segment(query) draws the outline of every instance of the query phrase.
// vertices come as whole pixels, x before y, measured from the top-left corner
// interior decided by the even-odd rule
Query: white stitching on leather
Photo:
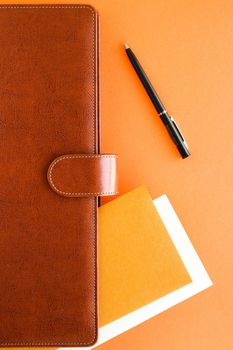
[[[52,343],[34,342],[26,343],[28,342],[2,343],[0,341],[0,345],[7,346],[23,346],[21,345],[30,346],[45,346],[68,345],[72,345],[76,346],[81,345],[90,345],[96,338],[96,249],[94,246],[94,267],[95,271],[94,288],[94,313],[93,317],[94,321],[94,328],[95,330],[93,339],[89,342],[58,342]],[[92,14],[92,24],[93,28],[92,41],[93,63],[93,77],[94,75],[94,47],[94,36],[95,30],[94,26],[95,22],[94,23],[95,12],[90,6],[86,5],[21,5],[23,6],[15,5],[0,5],[0,9],[5,9],[28,8],[32,8],[36,9],[43,8],[53,9],[57,8],[61,9],[68,8],[80,8],[89,10]],[[94,110],[94,106],[93,109],[92,116],[93,122],[93,126],[94,152],[95,150],[95,125]],[[94,230],[96,230],[96,223],[95,204],[93,212],[94,211],[93,215],[94,223]],[[94,78],[93,80],[93,99],[94,97]],[[95,243],[96,245],[96,238]]]
[[[89,10],[93,13],[94,13],[93,9],[91,7],[83,5],[8,5],[10,6],[4,5],[0,5],[0,8],[10,9],[19,8],[53,8],[62,8],[60,9],[67,8],[85,8]]]
[[[96,118],[94,118],[95,112],[96,112],[95,97],[96,86],[95,83],[95,77],[96,73],[95,66],[95,53],[93,49],[92,52],[92,75],[93,79],[92,84],[92,121],[93,127],[92,125],[93,141],[93,153],[95,153],[96,149]],[[94,36],[92,36],[92,47],[94,47]],[[92,16],[93,27],[94,29],[94,21]]]
[[[52,172],[55,166],[61,161],[65,159],[71,159],[90,158],[117,158],[117,155],[73,155],[69,156],[64,156],[57,159],[52,163],[49,169],[48,175],[51,186],[53,187],[55,191],[60,193],[64,195],[71,196],[76,196],[95,195],[95,196],[102,195],[108,195],[117,194],[117,192],[113,191],[115,192],[67,192],[59,190],[54,183],[53,179],[52,178]]]

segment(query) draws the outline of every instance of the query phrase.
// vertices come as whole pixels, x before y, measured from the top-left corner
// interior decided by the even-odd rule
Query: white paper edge
[[[76,347],[76,349],[92,349],[130,329],[151,318],[198,293],[209,287],[213,284],[204,267],[191,242],[187,235],[170,202],[166,195],[163,195],[152,201],[154,204],[172,240],[190,276],[193,281],[191,283],[172,292],[136,310],[100,328],[99,333],[98,341],[93,347]],[[75,349],[73,347],[69,349]]]

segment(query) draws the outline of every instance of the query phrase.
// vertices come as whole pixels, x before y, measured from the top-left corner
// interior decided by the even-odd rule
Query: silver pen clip
[[[188,150],[188,148],[189,148],[180,130],[177,124],[171,115],[170,118],[176,129],[178,133],[182,139],[184,143]]]

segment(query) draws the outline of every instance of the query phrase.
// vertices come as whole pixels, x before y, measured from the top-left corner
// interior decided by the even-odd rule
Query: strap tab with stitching
[[[54,160],[49,167],[47,177],[51,188],[59,195],[67,197],[79,197],[102,196],[114,195],[118,193],[117,168],[117,156],[112,154],[67,154],[59,157]]]

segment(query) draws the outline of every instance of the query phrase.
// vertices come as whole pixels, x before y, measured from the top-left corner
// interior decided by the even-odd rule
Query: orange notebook
[[[100,326],[102,326],[145,305],[162,296],[191,282],[191,279],[157,211],[148,192],[143,186],[103,206],[99,210],[99,229],[100,233],[99,250],[99,264],[100,274],[99,278],[100,290]]]

